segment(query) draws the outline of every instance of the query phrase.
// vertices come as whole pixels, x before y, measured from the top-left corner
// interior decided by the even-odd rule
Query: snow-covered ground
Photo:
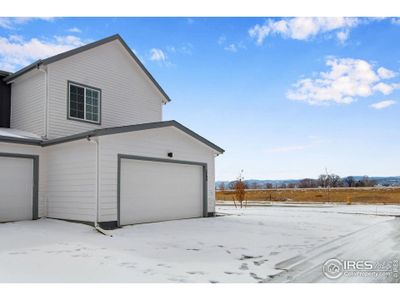
[[[250,207],[243,209],[225,206],[218,207],[218,212],[225,216],[213,218],[193,219],[129,226],[113,231],[113,237],[101,235],[90,226],[49,219],[0,224],[0,282],[249,282],[288,281],[294,278],[315,281],[323,280],[320,265],[333,250],[344,247],[339,254],[344,254],[346,249],[356,249],[350,244],[353,240],[361,245],[356,237],[362,236],[365,241],[375,245],[374,255],[386,256],[395,251],[394,244],[390,242],[394,237],[391,231],[393,227],[392,222],[398,223],[399,218],[379,215],[380,211],[389,215],[398,214],[400,209],[396,206],[380,206],[377,216],[375,207],[369,206],[319,206],[286,207],[276,206],[264,207]],[[355,254],[365,259],[369,251],[360,246]],[[297,276],[299,270],[303,273],[318,265],[312,276]],[[374,234],[368,234],[369,230],[374,230]],[[283,273],[292,274],[285,277]],[[398,232],[396,238],[400,239]]]
[[[311,212],[314,207],[318,212],[326,212],[330,213],[335,212],[342,213],[361,214],[389,216],[400,216],[400,205],[366,204],[368,205],[357,204],[349,205],[337,203],[310,203],[288,202],[265,202],[249,201],[248,207],[287,207],[304,208]],[[234,205],[233,202],[224,201],[227,204],[218,204],[222,208],[226,206],[230,207]]]

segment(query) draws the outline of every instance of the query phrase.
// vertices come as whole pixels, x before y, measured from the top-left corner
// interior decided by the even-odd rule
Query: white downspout
[[[96,146],[96,150],[95,154],[96,158],[96,187],[95,191],[96,207],[96,213],[94,223],[95,228],[99,227],[98,223],[99,217],[99,143],[97,138],[92,138],[89,136],[87,137],[88,141],[95,144]]]
[[[98,224],[99,220],[99,214],[100,208],[99,210],[100,189],[100,163],[99,165],[100,159],[100,151],[99,142],[98,138],[91,138],[89,135],[87,138],[89,142],[94,143],[96,146],[96,150],[95,154],[96,158],[96,186],[95,190],[96,208],[96,213],[94,222],[94,226],[96,230],[105,235],[112,236],[112,234],[107,230],[102,229]]]
[[[48,72],[47,67],[38,65],[37,69],[42,72],[44,73],[45,79],[45,100],[44,119],[44,134],[43,138],[46,139],[48,139],[48,117],[49,113],[48,112],[49,108],[48,93]]]

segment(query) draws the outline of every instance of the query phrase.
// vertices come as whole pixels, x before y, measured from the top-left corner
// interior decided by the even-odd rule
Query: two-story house
[[[0,222],[33,219],[46,217],[100,224],[103,228],[138,223],[214,215],[215,207],[214,180],[214,159],[224,150],[175,121],[162,121],[162,109],[170,100],[168,96],[118,34],[84,46],[34,63],[14,73],[0,71]]]

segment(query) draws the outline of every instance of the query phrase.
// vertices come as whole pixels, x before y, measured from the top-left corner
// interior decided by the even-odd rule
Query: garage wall
[[[47,215],[46,197],[47,179],[47,172],[46,155],[44,149],[38,146],[33,146],[20,144],[10,143],[6,143],[0,142],[0,152],[7,153],[20,154],[35,155],[39,155],[39,200],[39,209],[38,214],[40,218]]]
[[[215,151],[202,143],[176,128],[172,127],[154,129],[103,136],[99,137],[100,147],[99,156],[100,154],[100,191],[99,195],[100,201],[100,221],[104,222],[117,220],[117,156],[119,153],[133,155],[163,158],[168,158],[166,153],[171,152],[175,153],[173,159],[180,160],[194,161],[207,163],[208,167],[208,208],[209,212],[214,212],[215,208],[214,165],[214,159]]]
[[[85,140],[70,142],[44,148],[47,153],[48,175],[48,190],[47,194],[48,200],[48,217],[55,218],[84,221],[94,221],[96,212],[96,145]]]

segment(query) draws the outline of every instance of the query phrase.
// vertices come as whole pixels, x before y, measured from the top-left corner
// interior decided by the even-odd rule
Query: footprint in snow
[[[83,257],[90,257],[90,255],[86,254],[74,254],[76,255],[71,255],[71,256],[76,258]]]
[[[225,271],[224,273],[228,275],[238,275],[243,274],[239,272]]]
[[[244,255],[243,254],[239,260],[244,260],[255,259],[263,257],[261,256],[262,255],[258,256]]]
[[[146,269],[142,271],[144,272],[142,273],[153,275],[154,274],[154,270],[150,269]]]
[[[120,263],[119,265],[126,268],[136,268],[136,264],[134,263],[122,262],[124,263]]]
[[[267,261],[269,260],[267,259],[262,259],[264,260],[254,261],[253,260],[254,265],[259,266],[263,264]]]
[[[258,283],[264,283],[270,281],[270,277],[269,276],[266,278],[259,277],[257,274],[251,272],[249,273],[252,278],[258,281]]]
[[[26,252],[20,251],[22,252],[10,252],[7,254],[14,255],[23,255],[28,253]]]
[[[46,251],[46,253],[53,253],[55,254],[68,253],[72,252],[72,250],[49,250],[51,251]]]
[[[200,249],[198,248],[188,248],[185,250],[192,251],[200,251]]]
[[[249,268],[248,269],[248,264],[246,263],[242,263],[239,269],[242,270],[248,270]]]
[[[172,278],[167,279],[170,281],[181,283],[185,283],[188,282],[184,279]]]
[[[188,272],[187,273],[187,274],[194,275],[204,275],[205,273],[201,271],[190,271]]]
[[[209,280],[210,283],[219,283],[219,281],[213,280]]]

